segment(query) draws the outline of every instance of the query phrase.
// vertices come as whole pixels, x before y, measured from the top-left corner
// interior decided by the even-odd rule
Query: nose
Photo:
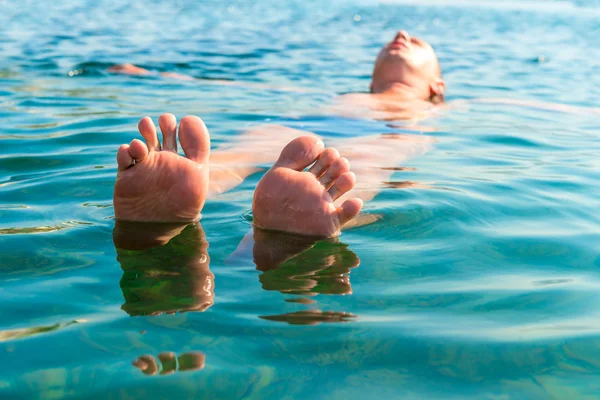
[[[410,41],[410,37],[408,33],[404,30],[399,30],[396,35],[395,40],[402,39],[407,42]]]

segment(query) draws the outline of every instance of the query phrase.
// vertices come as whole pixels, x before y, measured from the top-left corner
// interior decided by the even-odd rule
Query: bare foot
[[[208,189],[208,166],[210,143],[208,131],[200,118],[193,116],[187,116],[181,119],[179,130],[179,139],[186,157],[178,156],[176,139],[177,123],[176,118],[171,114],[163,114],[159,119],[163,140],[162,151],[157,135],[156,128],[149,117],[142,118],[137,127],[147,143],[135,139],[128,145],[122,145],[117,152],[118,172],[114,192],[114,200],[115,218],[134,221],[183,222],[196,220],[204,204]]]
[[[324,149],[324,144],[320,139],[310,136],[303,136],[293,140],[283,149],[278,160],[259,182],[255,191],[253,203],[254,225],[264,229],[283,231],[305,235],[328,237],[338,235],[342,226],[358,214],[362,206],[362,200],[355,198],[347,200],[337,208],[334,204],[335,200],[354,187],[355,178],[346,159],[340,157],[338,151],[332,148]],[[314,163],[308,172],[302,170]]]

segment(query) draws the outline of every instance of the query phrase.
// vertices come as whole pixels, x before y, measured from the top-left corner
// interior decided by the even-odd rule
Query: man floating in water
[[[236,144],[210,152],[210,136],[202,120],[193,116],[182,117],[178,131],[175,116],[164,113],[159,120],[163,141],[159,142],[156,129],[150,118],[143,118],[137,126],[146,143],[135,139],[128,145],[122,145],[117,152],[118,172],[114,195],[115,215],[117,219],[138,221],[185,222],[196,220],[208,195],[231,189],[257,170],[256,165],[266,162],[276,162],[257,185],[253,203],[254,224],[262,228],[316,236],[336,236],[342,227],[358,215],[364,201],[372,199],[382,183],[388,180],[397,164],[428,149],[431,140],[418,136],[402,135],[381,135],[349,139],[328,148],[314,135],[285,127],[273,126],[256,128],[242,135]],[[436,53],[427,42],[399,31],[392,40],[382,48],[376,60],[369,93],[343,95],[338,103],[346,107],[362,107],[373,112],[393,115],[397,118],[411,118],[443,101],[445,87]],[[114,72],[137,74],[151,73],[127,64],[110,69]],[[180,143],[186,157],[177,154],[177,130]],[[363,183],[356,188],[357,177]],[[284,148],[281,140],[289,142]],[[381,165],[382,161],[395,165]]]
[[[381,49],[375,61],[370,88],[370,93],[356,93],[340,96],[337,100],[337,107],[333,110],[345,114],[349,113],[364,116],[364,109],[371,111],[368,116],[378,119],[413,119],[423,112],[432,108],[432,104],[438,104],[444,101],[445,84],[442,78],[441,67],[433,47],[427,42],[419,38],[411,36],[404,30],[400,30],[395,34],[394,38]],[[153,75],[152,71],[130,64],[121,64],[108,68],[109,72],[131,75]],[[254,86],[260,88],[269,88],[270,86],[252,83],[221,80],[203,80],[210,83],[245,86]],[[168,72],[163,72],[159,75],[169,78],[188,80],[195,80],[190,76]],[[305,92],[304,89],[276,87],[280,89]]]

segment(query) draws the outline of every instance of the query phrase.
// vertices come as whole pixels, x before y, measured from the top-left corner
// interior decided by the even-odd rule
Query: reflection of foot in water
[[[349,277],[350,270],[358,266],[360,262],[359,258],[335,237],[320,241],[319,238],[274,231],[268,231],[254,227],[254,244],[253,255],[257,270],[262,272],[259,278],[264,290],[272,290],[279,291],[283,294],[290,294],[302,296],[314,296],[318,294],[339,295],[351,294],[352,290]],[[357,316],[346,312],[311,310],[303,310],[290,313],[259,317],[267,320],[285,322],[292,324],[314,325],[324,322],[348,322]],[[285,300],[297,303],[311,303],[308,297],[294,297]]]
[[[122,145],[117,152],[118,173],[114,191],[114,205],[116,218],[125,220],[174,222],[195,220],[204,204],[208,189],[208,166],[210,146],[209,134],[202,120],[194,116],[182,117],[179,128],[179,140],[186,157],[178,156],[177,151],[177,125],[175,117],[170,114],[163,114],[159,120],[163,138],[162,150],[156,132],[156,128],[150,117],[143,118],[137,127],[147,143],[135,139],[128,145]]]
[[[162,365],[162,370],[160,371],[160,375],[166,375],[174,373],[176,370],[181,371],[190,371],[203,369],[205,364],[205,355],[200,352],[191,352],[185,353],[176,358],[175,352],[163,352],[157,356]],[[142,371],[145,375],[152,376],[158,372],[159,368],[156,359],[151,355],[142,355],[132,362],[132,365]]]
[[[214,277],[209,268],[208,244],[203,231],[199,223],[187,224],[168,224],[129,222],[116,220],[113,236],[114,242],[117,252],[117,258],[123,271],[123,276],[120,283],[125,302],[122,306],[123,310],[132,316],[149,315],[190,311],[204,311],[214,304]]]
[[[323,141],[311,136],[303,136],[295,139],[284,148],[274,166],[265,174],[256,187],[253,203],[254,224],[260,228],[315,236],[328,237],[339,234],[340,228],[358,214],[362,206],[362,200],[354,198],[349,199],[337,207],[333,202],[355,186],[355,178],[346,159],[340,157],[338,151],[332,148],[324,149]],[[303,170],[313,164],[307,172]]]
[[[263,271],[259,278],[264,290],[275,290],[283,293],[312,296],[318,294],[351,294],[352,290],[348,274],[352,268],[358,267],[360,261],[356,254],[336,238],[318,241],[317,238],[263,230],[255,227],[253,255],[257,270]]]
[[[302,311],[294,312],[278,315],[264,316],[260,316],[262,319],[281,322],[286,322],[292,325],[316,325],[320,323],[331,323],[350,322],[358,316],[345,312],[310,310],[304,310]]]

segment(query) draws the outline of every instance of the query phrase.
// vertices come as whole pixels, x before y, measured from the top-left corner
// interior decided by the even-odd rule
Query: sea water
[[[19,399],[243,398],[580,399],[600,397],[600,170],[598,133],[600,129],[600,5],[595,1],[452,2],[432,1],[210,1],[47,1],[0,1],[0,397]],[[249,127],[284,120],[332,139],[391,133],[427,136],[436,142],[430,152],[404,162],[365,210],[376,222],[344,232],[339,239],[319,241],[273,270],[259,270],[241,241],[251,228],[251,194],[262,173],[256,173],[232,191],[208,200],[199,225],[191,225],[165,245],[145,251],[115,250],[112,193],[116,172],[115,149],[137,137],[136,122],[146,114],[156,121],[161,112],[202,116],[211,133],[213,147],[229,143]],[[324,112],[340,93],[367,91],[374,57],[399,28],[430,41],[439,55],[447,85],[448,108],[421,122],[363,120],[335,117]],[[194,81],[108,74],[106,68],[126,61],[157,72],[174,72],[195,77]],[[145,373],[131,364],[143,356]]]

